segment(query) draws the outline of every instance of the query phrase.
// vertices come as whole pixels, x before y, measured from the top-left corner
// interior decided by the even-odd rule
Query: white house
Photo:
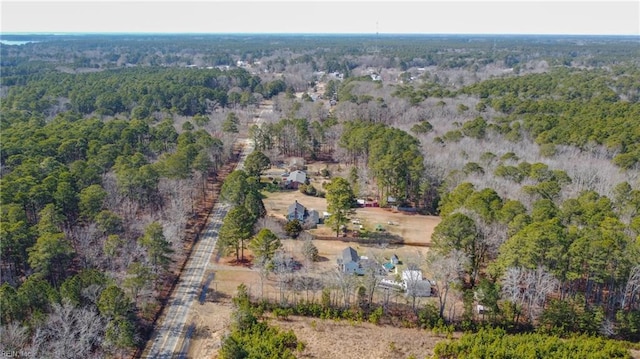
[[[404,270],[401,275],[403,286],[408,296],[425,297],[431,296],[431,282],[425,279],[422,274],[422,271],[418,270]]]
[[[292,182],[305,183],[307,178],[305,172],[298,170],[296,170],[291,172],[287,178],[288,180]]]

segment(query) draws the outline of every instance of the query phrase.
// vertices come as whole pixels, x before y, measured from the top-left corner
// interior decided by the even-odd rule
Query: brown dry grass
[[[409,328],[400,328],[388,326],[379,326],[368,323],[359,323],[344,321],[325,320],[294,316],[285,321],[273,319],[269,322],[285,330],[293,330],[299,340],[305,344],[305,350],[296,353],[297,358],[329,358],[360,359],[407,358],[412,355],[417,358],[424,358],[432,356],[436,343],[447,338],[433,334],[424,330]]]
[[[385,230],[391,233],[402,237],[405,243],[425,244],[429,243],[435,227],[440,221],[440,217],[415,214],[408,214],[383,208],[355,208],[355,214],[351,217],[359,219],[366,230],[373,232],[378,224],[382,225]],[[290,190],[288,191],[269,193],[265,193],[264,203],[268,213],[279,218],[285,218],[288,206],[292,204],[296,200],[308,209],[315,209],[321,213],[327,210],[327,204],[325,198],[314,197],[305,195],[298,191]],[[334,235],[331,230],[319,224],[318,228],[309,232],[324,236],[329,236]],[[356,229],[354,224],[349,224],[348,229]]]
[[[273,322],[285,329],[293,329],[299,339],[305,342],[308,347],[298,356],[302,358],[333,358],[337,354],[333,347],[345,347],[340,357],[347,359],[356,358],[404,358],[414,353],[419,359],[430,354],[436,342],[441,339],[423,331],[366,324],[351,324],[347,322],[324,321],[312,318],[293,318],[290,322]],[[232,310],[231,298],[235,295],[238,285],[244,282],[252,296],[277,299],[277,291],[273,278],[267,278],[262,282],[258,271],[242,266],[230,264],[231,260],[223,259],[218,263],[212,263],[212,271],[216,274],[206,303],[192,307],[190,323],[196,323],[196,335],[191,339],[188,358],[215,358],[229,323]],[[312,273],[320,273],[334,270],[338,253],[348,244],[338,241],[314,241],[322,260],[313,264]],[[426,252],[428,248],[403,246],[396,248],[382,248],[353,245],[362,255],[388,257],[395,252],[401,259],[416,256],[416,250]],[[300,247],[303,242],[296,240],[284,240],[283,245],[288,252],[293,254],[295,259],[301,260]],[[391,351],[392,343],[397,349]]]
[[[285,330],[293,330],[299,340],[305,344],[304,350],[295,354],[299,358],[333,358],[356,359],[406,358],[412,355],[417,358],[423,358],[430,357],[436,344],[446,338],[427,331],[414,328],[401,328],[389,326],[380,326],[369,323],[359,323],[347,321],[324,320],[320,319],[295,316],[291,316],[286,320],[268,319],[270,324]],[[232,310],[232,306],[228,297],[193,307],[191,322],[195,323],[197,327],[189,349],[188,358],[198,359],[205,358],[217,358],[217,354],[229,324],[229,320]],[[458,337],[460,333],[454,333],[454,337]]]

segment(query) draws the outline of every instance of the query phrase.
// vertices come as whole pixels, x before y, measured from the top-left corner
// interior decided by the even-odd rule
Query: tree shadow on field
[[[231,295],[218,291],[214,290],[216,289],[209,288],[207,291],[206,296],[206,301],[209,302],[214,302],[229,301],[232,297]]]
[[[238,259],[234,258],[229,260],[224,261],[224,264],[235,267],[241,267],[252,268],[253,266],[253,261],[254,259],[252,255],[246,255],[242,258]]]
[[[206,339],[211,337],[211,331],[209,327],[207,326],[203,326],[205,327],[196,327],[192,335],[192,339]]]

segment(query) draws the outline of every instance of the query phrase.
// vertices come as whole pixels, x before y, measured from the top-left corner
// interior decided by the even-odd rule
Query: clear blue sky
[[[460,0],[446,1],[309,1],[305,0],[291,1],[127,1],[3,1],[0,5],[2,33],[19,32],[149,32],[172,33],[372,33],[461,34],[548,34],[605,35],[640,35],[640,1],[526,1],[522,0],[500,1]]]

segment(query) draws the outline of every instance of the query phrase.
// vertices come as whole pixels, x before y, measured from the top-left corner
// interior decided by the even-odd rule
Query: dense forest
[[[434,234],[432,254],[424,263],[441,294],[434,316],[465,330],[483,324],[519,331],[536,329],[555,337],[573,333],[640,341],[640,47],[635,37],[451,36],[135,35],[2,35],[3,40],[26,41],[25,45],[0,45],[0,176],[0,344],[6,350],[29,350],[35,357],[116,356],[131,353],[144,344],[166,287],[176,273],[176,263],[185,256],[186,224],[217,172],[234,157],[233,143],[243,131],[273,164],[292,157],[339,162],[350,169],[348,182],[356,197],[396,198],[400,205],[443,217]],[[275,332],[252,319],[230,335],[238,342],[252,342],[253,331],[269,332],[289,357],[296,345],[295,335]],[[261,126],[250,126],[261,102],[272,102],[274,110]],[[236,202],[260,212],[256,191]],[[504,333],[497,331],[463,339],[471,342],[482,336],[496,337],[496,347],[505,345]],[[460,316],[449,315],[452,298],[460,298],[466,311]],[[480,324],[473,316],[473,302],[488,308]],[[463,350],[442,345],[442,358]],[[256,248],[274,238],[266,232]],[[248,312],[242,297],[236,305]],[[599,347],[604,354],[618,351]],[[539,340],[553,347],[552,339]]]

